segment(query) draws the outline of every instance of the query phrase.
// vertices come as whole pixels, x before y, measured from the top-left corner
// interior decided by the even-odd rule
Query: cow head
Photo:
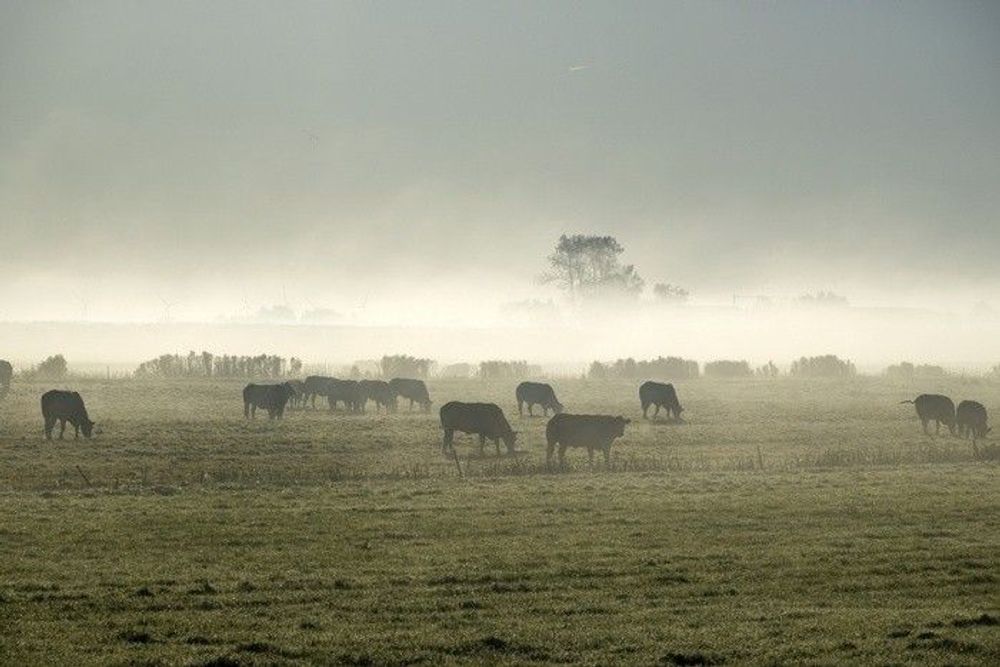
[[[502,438],[509,453],[513,453],[515,445],[517,438],[517,432],[512,430],[507,433],[509,434],[502,437]]]
[[[81,430],[85,438],[90,438],[94,431],[95,422],[88,419],[84,419],[80,425]]]
[[[552,408],[553,408],[555,414],[560,414],[564,411],[564,407],[563,404],[562,404],[557,401],[556,400],[553,404]]]
[[[624,416],[619,416],[614,419],[615,429],[615,433],[616,437],[620,437],[624,435],[625,426],[631,422],[631,420],[623,417]]]

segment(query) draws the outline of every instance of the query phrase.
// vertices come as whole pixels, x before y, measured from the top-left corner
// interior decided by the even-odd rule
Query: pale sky
[[[370,301],[386,308],[448,310],[466,298],[482,304],[545,294],[533,282],[560,233],[589,232],[616,235],[647,282],[675,281],[705,300],[743,293],[836,289],[858,302],[914,304],[922,295],[1000,302],[1000,4],[993,2],[509,2],[276,3],[272,2],[0,2],[0,240],[3,248],[0,319],[76,318],[129,319],[160,318],[168,302],[176,318],[209,318],[276,303],[350,310]]]

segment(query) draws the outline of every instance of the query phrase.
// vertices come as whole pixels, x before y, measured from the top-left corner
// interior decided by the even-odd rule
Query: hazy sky
[[[528,296],[556,237],[566,231],[616,234],[646,280],[679,282],[704,298],[759,290],[783,295],[828,287],[858,300],[913,303],[920,289],[991,301],[1000,283],[1000,3],[989,2],[647,2],[394,2],[390,3],[0,2],[0,319],[49,317],[158,318],[170,302],[176,317],[205,317],[288,300],[292,305],[356,309],[369,301],[433,310],[455,300],[499,301]]]

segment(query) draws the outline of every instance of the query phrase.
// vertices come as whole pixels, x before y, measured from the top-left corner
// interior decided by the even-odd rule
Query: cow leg
[[[443,448],[442,448],[445,452],[450,449],[453,449],[453,441],[454,433],[453,429],[445,429],[444,432]]]
[[[244,403],[244,414],[245,418],[249,418],[249,403],[245,402]]]
[[[46,417],[44,427],[45,436],[47,440],[52,440],[52,430],[57,419]]]
[[[925,419],[921,419],[924,434],[929,434],[928,428],[929,422],[929,420]]]
[[[605,461],[605,465],[606,469],[609,468],[610,458],[610,446],[603,448],[603,450]]]
[[[648,409],[649,405],[648,403],[644,403],[642,406],[643,414],[643,419],[648,419],[647,414]]]
[[[936,435],[940,435],[940,428],[941,424],[940,420],[935,420],[936,426]]]
[[[66,426],[66,420],[62,418],[60,418],[60,431],[59,438],[60,440],[64,439],[64,434]]]
[[[565,459],[566,445],[561,443],[560,444],[559,450],[558,454],[560,467],[565,467]]]
[[[482,455],[485,444],[486,437],[482,434],[478,434],[479,440],[479,453]]]
[[[74,422],[73,421],[74,431],[74,438],[75,440],[79,438],[79,424]]]
[[[500,456],[500,440],[499,438],[495,438],[494,437],[493,442],[495,446],[497,456]]]
[[[660,405],[656,403],[653,418],[653,420],[657,420],[658,414],[660,410]]]

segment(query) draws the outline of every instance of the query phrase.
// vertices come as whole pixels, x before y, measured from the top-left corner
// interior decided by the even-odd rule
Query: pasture
[[[687,424],[642,422],[635,381],[552,380],[568,412],[621,414],[634,420],[612,450],[612,464],[588,466],[585,451],[570,449],[565,471],[545,468],[545,418],[518,418],[511,382],[430,381],[433,412],[384,415],[292,410],[282,422],[244,421],[238,381],[73,381],[103,432],[92,440],[44,441],[38,399],[48,385],[17,383],[0,406],[0,664],[354,664],[529,663],[750,664],[853,663],[997,664],[1000,658],[1000,462],[990,440],[974,455],[971,442],[924,435],[911,405],[897,404],[927,390],[980,401],[1000,418],[1000,384],[972,378],[900,383],[859,376],[842,382],[798,379],[695,380],[676,384]],[[458,463],[442,454],[437,408],[450,399],[497,401],[519,434],[517,455],[478,454],[475,438],[457,437]]]

